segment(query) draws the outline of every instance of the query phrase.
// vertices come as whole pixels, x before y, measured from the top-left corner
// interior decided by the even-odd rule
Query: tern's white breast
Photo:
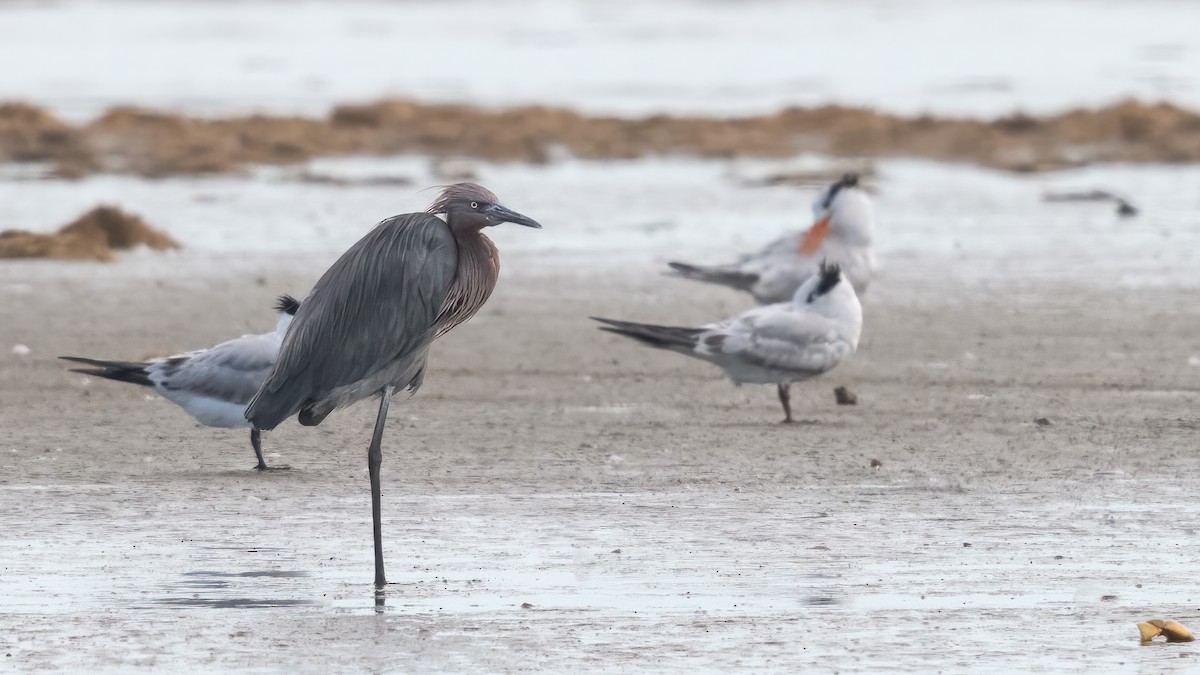
[[[249,423],[244,416],[247,404],[230,403],[205,396],[197,395],[181,390],[169,390],[159,389],[159,393],[181,407],[200,423],[207,426],[225,428],[239,428],[248,427]]]

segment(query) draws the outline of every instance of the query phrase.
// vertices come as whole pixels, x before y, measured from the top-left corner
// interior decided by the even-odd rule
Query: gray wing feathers
[[[429,214],[405,214],[383,221],[328,269],[301,305],[285,337],[277,363],[245,415],[261,429],[271,429],[310,402],[326,396],[339,387],[346,387],[406,359],[424,359],[435,328],[435,321],[457,270],[457,245],[446,223]]]
[[[203,396],[232,403],[245,404],[251,400],[262,384],[275,361],[279,347],[278,337],[274,333],[244,337],[223,343],[212,348],[152,362],[146,369],[147,377],[169,397],[171,391],[183,391],[189,394]]]
[[[831,368],[853,349],[849,341],[840,335],[833,324],[822,317],[788,312],[762,316],[749,327],[749,334],[743,334],[740,340],[728,340],[727,345],[736,345],[734,355],[758,366],[797,372],[821,373]]]
[[[798,249],[806,231],[787,233],[769,243],[757,252],[744,255],[738,259],[738,264],[744,264],[768,258],[795,255]]]
[[[705,267],[679,262],[668,262],[669,267],[680,277],[714,284],[727,286],[744,291],[749,291],[754,285],[758,278],[756,274],[744,272],[735,266],[723,267]]]

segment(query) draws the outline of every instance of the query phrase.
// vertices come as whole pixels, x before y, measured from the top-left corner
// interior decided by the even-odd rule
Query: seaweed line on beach
[[[862,108],[840,107],[788,108],[774,114],[729,118],[659,115],[637,118],[591,116],[565,109],[535,106],[501,109],[386,99],[375,103],[336,106],[324,119],[262,115],[207,119],[170,112],[118,107],[81,126],[64,122],[43,108],[24,103],[0,104],[0,162],[49,162],[53,177],[76,178],[95,173],[120,173],[148,177],[235,173],[255,164],[296,164],[317,157],[412,154],[440,157],[471,157],[485,160],[544,163],[567,157],[595,160],[669,156],[712,158],[755,157],[788,157],[807,152],[858,158],[907,156],[973,164],[1017,172],[1047,171],[1100,162],[1192,162],[1200,160],[1200,114],[1168,103],[1122,102],[1100,109],[1079,109],[1041,118],[1018,113],[992,120],[929,116],[904,117]]]

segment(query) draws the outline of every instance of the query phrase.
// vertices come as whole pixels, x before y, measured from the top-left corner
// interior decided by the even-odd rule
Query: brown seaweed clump
[[[591,115],[567,109],[533,106],[498,109],[460,105],[389,100],[336,107],[325,119],[256,115],[211,119],[125,107],[112,109],[91,123],[72,127],[41,109],[23,104],[0,105],[0,161],[43,161],[53,163],[56,176],[79,177],[102,171],[153,177],[239,172],[254,164],[293,164],[325,156],[417,154],[433,157],[545,163],[562,156],[601,160],[673,155],[710,158],[787,157],[809,152],[861,159],[902,156],[968,163],[1020,172],[1052,170],[1098,162],[1200,162],[1200,114],[1168,103],[1125,101],[1106,107],[1038,117],[1019,113],[991,120],[931,116],[898,116],[870,109],[840,106],[794,107],[770,114],[734,118],[664,115],[629,118]]]
[[[82,138],[80,132],[38,107],[22,103],[0,104],[0,162],[22,162],[53,161],[65,159],[81,152]]]
[[[89,211],[51,235],[18,230],[0,231],[0,258],[45,258],[65,260],[81,260],[110,261],[115,258],[114,252],[143,245],[156,250],[179,249],[180,245],[165,234],[151,227],[140,217],[110,206],[99,206]]]

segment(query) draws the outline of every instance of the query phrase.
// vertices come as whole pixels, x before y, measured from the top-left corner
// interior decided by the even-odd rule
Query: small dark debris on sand
[[[879,459],[873,458],[870,461],[871,468],[878,468],[882,467],[882,463]]]
[[[1038,417],[1033,421],[1039,426],[1049,426],[1053,424],[1048,418],[1044,417]]]
[[[68,260],[112,261],[115,257],[115,251],[124,250],[143,245],[155,250],[179,249],[180,245],[165,234],[151,227],[140,217],[111,206],[98,206],[52,234],[42,234],[19,230],[0,231],[0,258],[44,258]]]
[[[520,607],[523,609],[530,609],[534,608],[534,605],[530,603],[526,602],[523,602]]]
[[[804,599],[805,604],[812,606],[831,606],[839,604],[839,600],[837,598],[830,596],[810,596]]]
[[[1117,195],[1107,190],[1098,189],[1083,191],[1049,192],[1043,194],[1043,201],[1050,203],[1097,202],[1112,201],[1116,201],[1120,199]]]
[[[1141,211],[1125,198],[1107,190],[1101,189],[1093,189],[1088,191],[1068,192],[1050,192],[1043,194],[1043,201],[1049,203],[1101,202],[1114,202],[1117,206],[1116,213],[1122,217],[1135,217]]]
[[[836,403],[839,405],[857,405],[857,395],[846,386],[840,386],[834,389]]]

